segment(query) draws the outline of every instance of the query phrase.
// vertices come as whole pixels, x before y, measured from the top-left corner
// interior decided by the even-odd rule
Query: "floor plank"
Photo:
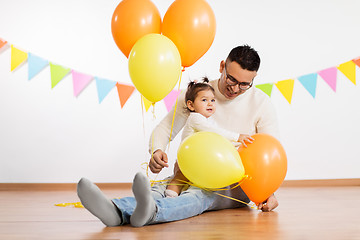
[[[12,240],[45,239],[49,240],[86,239],[173,239],[360,239],[360,208],[358,204],[360,197],[360,187],[356,186],[344,187],[300,187],[281,187],[276,194],[280,204],[276,211],[265,213],[250,208],[236,209],[208,212],[199,216],[180,221],[137,228],[127,226],[108,228],[84,209],[71,207],[57,207],[53,205],[58,203],[79,201],[75,191],[25,191],[0,191],[0,239]],[[131,196],[131,189],[105,189],[104,191],[109,198]]]

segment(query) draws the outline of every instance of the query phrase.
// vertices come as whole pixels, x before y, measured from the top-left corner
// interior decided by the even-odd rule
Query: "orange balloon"
[[[193,64],[207,52],[215,38],[216,26],[215,16],[209,4],[204,0],[176,0],[171,5],[165,14],[163,21],[162,30],[163,34],[171,39],[177,47],[181,56],[182,66],[187,67]]]
[[[251,201],[257,204],[261,203],[268,199],[281,185],[286,175],[287,169],[287,159],[285,151],[280,142],[275,138],[267,134],[256,134],[252,136],[255,140],[251,144],[247,144],[247,148],[241,146],[238,150],[245,169],[245,174],[250,176],[239,184]]]
[[[112,33],[114,40],[118,47],[123,53],[127,58],[131,50],[136,41],[142,37],[148,34],[153,33],[161,33],[161,17],[159,12],[156,6],[149,0],[124,0],[119,3],[114,12],[112,18],[111,27]]]

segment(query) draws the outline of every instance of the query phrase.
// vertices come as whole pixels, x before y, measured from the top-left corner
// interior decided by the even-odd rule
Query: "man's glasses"
[[[253,79],[250,83],[246,82],[240,82],[238,81],[233,77],[227,73],[226,69],[226,65],[225,64],[225,69],[224,67],[226,78],[226,82],[229,86],[233,86],[238,85],[241,90],[247,90],[252,87],[253,83]]]

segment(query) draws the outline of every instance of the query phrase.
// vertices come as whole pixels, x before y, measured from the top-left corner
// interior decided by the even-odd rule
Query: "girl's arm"
[[[232,132],[225,129],[219,127],[212,121],[208,119],[202,115],[198,113],[191,113],[189,117],[188,124],[197,132],[202,131],[206,131],[213,132],[219,134],[223,136],[229,140],[234,142],[238,141],[240,134],[238,133]]]

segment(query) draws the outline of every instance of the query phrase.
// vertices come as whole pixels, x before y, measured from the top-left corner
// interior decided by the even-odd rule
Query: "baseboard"
[[[0,191],[22,191],[26,190],[37,191],[76,191],[76,188],[77,184],[75,183],[0,183]],[[131,187],[131,183],[96,183],[96,185],[100,187],[102,189],[130,189]]]
[[[360,178],[354,178],[350,179],[326,179],[306,180],[287,180],[282,183],[281,187],[335,187],[356,186],[360,186]]]
[[[0,183],[0,191],[36,191],[70,191],[68,190],[76,191],[76,183]],[[332,179],[310,180],[286,180],[282,183],[281,187],[335,187],[356,186],[360,186],[360,178],[356,178],[352,179]],[[131,183],[95,183],[102,189],[131,189]]]

